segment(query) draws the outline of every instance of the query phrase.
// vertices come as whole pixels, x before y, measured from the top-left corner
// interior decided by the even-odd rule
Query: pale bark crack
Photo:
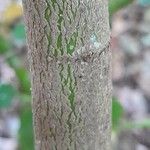
[[[64,63],[71,62],[75,62],[79,61],[88,62],[92,61],[94,58],[98,58],[101,59],[101,54],[108,50],[110,47],[110,43],[109,41],[106,45],[102,50],[94,52],[93,51],[89,52],[91,51],[84,52],[80,54],[76,54],[75,56],[67,55],[60,56],[56,57],[52,57],[48,56],[49,57],[48,60],[50,62],[57,62],[59,65]]]

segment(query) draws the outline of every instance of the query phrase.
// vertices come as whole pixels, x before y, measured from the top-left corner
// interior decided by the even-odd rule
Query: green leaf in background
[[[109,4],[109,8],[110,16],[111,16],[120,9],[126,6],[132,2],[134,1],[132,0],[110,0]]]
[[[23,24],[21,23],[17,24],[16,25],[12,31],[12,35],[17,39],[23,39],[24,41],[25,37],[25,28]]]
[[[124,123],[123,129],[137,129],[150,128],[150,119],[144,119],[142,120],[141,120],[137,122],[128,122]]]
[[[20,119],[21,117],[21,127],[19,133],[19,137],[20,149],[23,150],[34,150],[33,137],[32,121],[32,115],[31,106],[29,102],[28,104],[24,105],[22,109],[21,110]]]
[[[31,103],[31,95],[25,93],[21,93],[18,95],[22,102],[25,103],[25,102],[28,103],[26,102]]]
[[[6,107],[10,106],[11,103],[13,98],[16,93],[16,92],[12,86],[8,84],[0,84],[0,107]]]
[[[29,75],[26,69],[22,67],[24,66],[21,65],[21,60],[16,56],[15,56],[7,60],[7,61],[9,64],[14,70],[16,74],[20,84],[20,88],[21,92],[25,93],[30,95],[30,82]]]
[[[150,0],[138,0],[138,3],[143,6],[145,6],[150,5]]]
[[[12,37],[16,45],[21,46],[25,44],[26,39],[24,38],[26,38],[25,33],[25,27],[22,23],[18,23],[18,25],[17,23],[13,29],[11,35],[12,33]]]
[[[1,35],[0,36],[0,54],[2,54],[6,52],[10,47],[10,45],[8,41]]]
[[[29,76],[27,72],[24,68],[16,68],[15,71],[18,78],[20,82],[21,86],[20,88],[22,88],[20,90],[26,93],[30,94],[30,81]]]
[[[117,99],[113,98],[112,105],[112,123],[113,129],[116,129],[119,125],[120,120],[123,114],[123,108]]]

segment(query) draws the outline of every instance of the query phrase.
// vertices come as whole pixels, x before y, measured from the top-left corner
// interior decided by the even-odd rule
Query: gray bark
[[[35,149],[39,150],[110,150],[111,125],[111,68],[110,64],[111,60],[111,53],[109,47],[110,33],[109,35],[108,4],[107,0],[23,0],[25,21],[27,29],[28,46],[30,59],[32,84],[33,114],[35,137]]]

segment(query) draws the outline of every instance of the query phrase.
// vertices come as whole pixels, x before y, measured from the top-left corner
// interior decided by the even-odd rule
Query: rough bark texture
[[[111,55],[109,48],[109,37],[108,4],[107,0],[23,0],[24,7],[25,21],[27,28],[27,34],[31,69],[32,85],[33,107],[33,114],[35,137],[35,149],[38,150],[110,150],[111,121],[111,80],[110,75],[111,69],[110,65]]]

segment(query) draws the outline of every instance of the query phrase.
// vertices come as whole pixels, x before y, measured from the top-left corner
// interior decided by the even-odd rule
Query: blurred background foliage
[[[0,119],[0,124],[6,115],[10,116],[13,114],[17,116],[17,121],[13,124],[13,121],[10,117],[10,125],[12,122],[14,130],[15,134],[10,135],[7,132],[4,137],[15,137],[17,143],[14,147],[19,145],[19,149],[24,150],[33,150],[33,139],[32,118],[31,105],[30,80],[29,73],[28,60],[26,56],[27,49],[25,39],[25,30],[23,21],[22,16],[23,12],[22,9],[21,2],[16,0],[8,0],[5,5],[0,7],[3,13],[0,13],[0,112],[2,119]],[[123,120],[124,116],[124,109],[118,98],[114,96],[112,102],[112,139],[117,136],[117,134],[123,130],[129,130],[135,128],[139,128],[141,129],[150,127],[150,119],[143,120],[139,122],[133,122],[129,120]],[[110,18],[111,22],[115,14],[123,8],[127,7],[130,4],[135,2],[134,0],[110,0],[109,6]],[[136,2],[141,6],[146,6],[150,4],[150,0],[137,0]],[[4,5],[4,1],[0,3]],[[1,129],[4,125],[0,125]],[[3,150],[8,150],[4,149],[0,148]]]

